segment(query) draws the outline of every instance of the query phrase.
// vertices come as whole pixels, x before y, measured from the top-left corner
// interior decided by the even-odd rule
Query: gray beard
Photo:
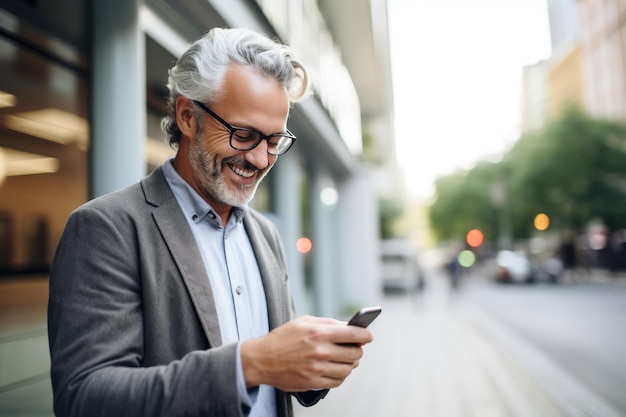
[[[261,181],[269,171],[269,169],[262,173],[260,177],[252,184],[239,186],[235,189],[230,188],[225,180],[222,169],[230,169],[225,167],[224,161],[218,161],[217,156],[209,154],[202,146],[201,130],[199,130],[196,135],[195,141],[190,150],[190,163],[193,169],[195,179],[201,190],[214,200],[235,207],[239,207],[244,205],[251,201],[255,194]]]

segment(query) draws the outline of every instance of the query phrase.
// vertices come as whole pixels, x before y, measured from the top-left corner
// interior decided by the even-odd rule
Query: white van
[[[424,275],[419,263],[416,249],[409,239],[391,239],[381,241],[381,266],[383,289],[388,292],[400,292],[415,291],[421,289],[424,285]]]

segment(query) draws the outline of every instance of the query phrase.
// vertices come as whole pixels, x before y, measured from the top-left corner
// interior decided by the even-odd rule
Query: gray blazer
[[[159,168],[138,184],[90,201],[72,213],[60,240],[51,271],[48,317],[54,407],[56,416],[169,416],[243,416],[235,382],[236,344],[223,345],[212,292],[201,255],[181,210]],[[256,211],[250,209],[243,221],[256,255],[266,295],[270,328],[279,326],[292,318],[292,306],[283,251],[278,233],[272,224]],[[290,395],[277,389],[278,416],[292,416]],[[325,395],[326,391],[296,394],[303,405],[312,405]]]

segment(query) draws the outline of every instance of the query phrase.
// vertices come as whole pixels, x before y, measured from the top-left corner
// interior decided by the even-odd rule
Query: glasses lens
[[[285,136],[273,136],[268,142],[268,153],[276,155],[279,155],[287,151],[290,147],[293,141],[291,137]]]
[[[260,138],[260,134],[254,130],[244,129],[235,129],[232,134],[232,138],[235,143],[239,144],[243,149],[247,146],[253,147],[258,142]]]
[[[262,139],[267,139],[268,153],[275,155],[279,155],[287,151],[293,142],[293,138],[289,136],[277,135],[269,137],[265,137],[255,130],[242,128],[235,128],[231,135],[231,146],[238,150],[245,151],[253,149],[260,143]]]

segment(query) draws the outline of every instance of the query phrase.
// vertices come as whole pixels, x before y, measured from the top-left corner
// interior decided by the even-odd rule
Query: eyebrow
[[[196,100],[191,100],[199,106],[206,112],[224,125],[228,125],[231,129],[247,129],[255,131],[263,136],[285,135],[294,136],[287,128],[279,132],[271,133],[267,135],[260,130],[253,126],[249,125],[248,126],[242,125],[234,125],[227,121],[222,117],[212,110],[206,105],[200,101]]]

